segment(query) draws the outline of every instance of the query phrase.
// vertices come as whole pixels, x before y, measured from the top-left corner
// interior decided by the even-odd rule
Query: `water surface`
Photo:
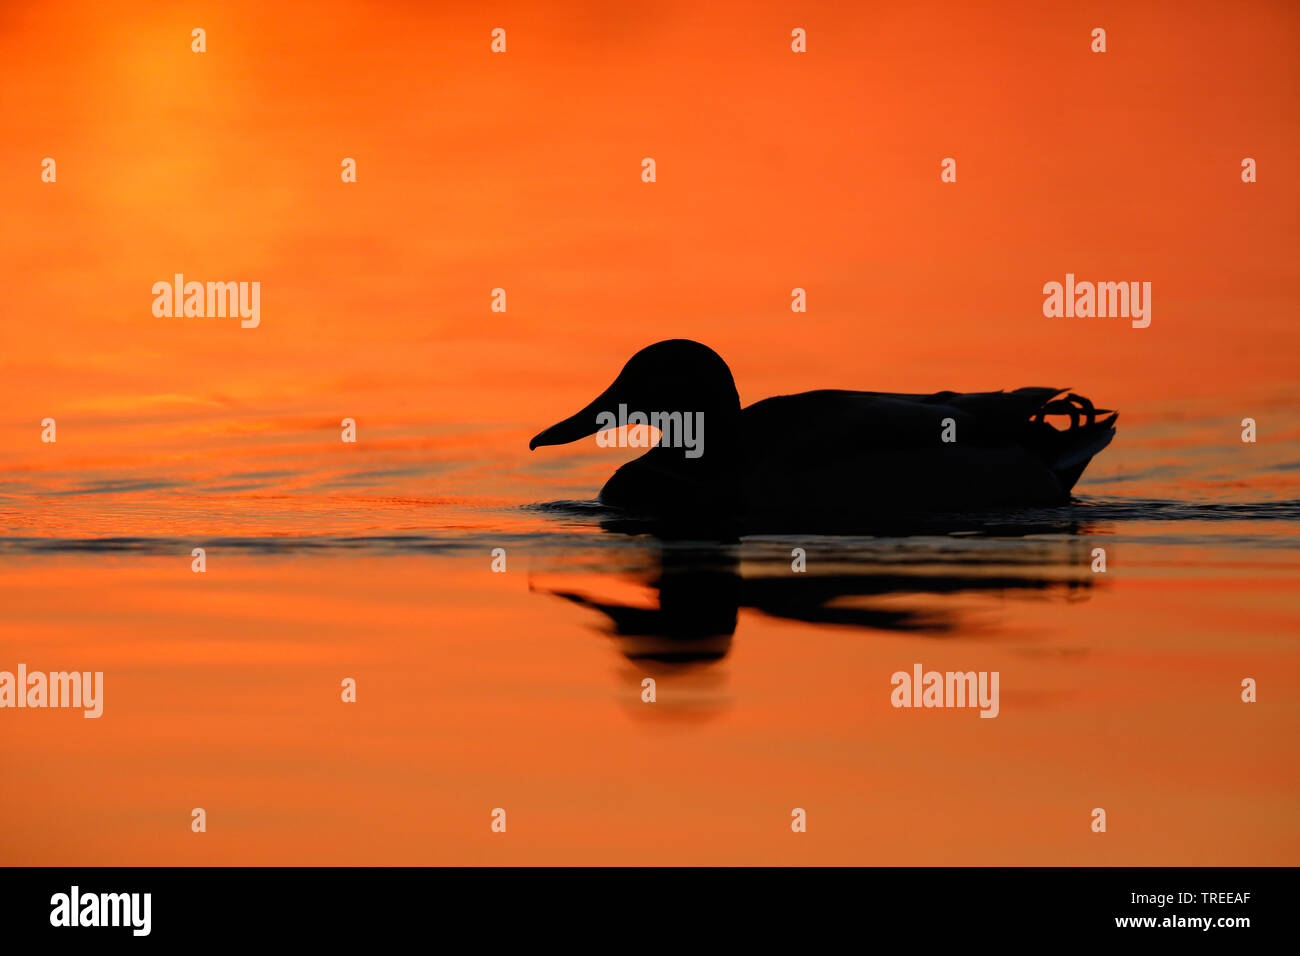
[[[7,711],[0,857],[7,863],[445,863],[512,862],[1294,864],[1300,844],[1297,788],[1300,472],[1279,446],[1237,448],[1208,422],[1151,436],[1135,428],[1096,464],[1070,507],[936,520],[903,532],[670,541],[627,532],[589,497],[616,461],[590,447],[544,459],[507,440],[424,467],[394,456],[326,474],[309,462],[252,474],[240,462],[181,488],[120,473],[92,485],[80,474],[42,476],[43,494],[11,476],[0,500],[0,668],[104,670],[105,717],[90,721],[71,711]],[[890,707],[891,673],[925,669],[1000,672],[1000,715]],[[208,833],[189,832],[191,808],[207,810]],[[1092,808],[1108,811],[1107,834],[1089,832]],[[507,809],[508,834],[490,833],[490,812]],[[357,679],[358,703],[340,702],[342,678]],[[808,811],[808,833],[789,832],[794,807]],[[1258,703],[1240,701],[1244,677],[1258,681]],[[194,547],[206,549],[207,572],[190,571]],[[656,680],[656,702],[641,701],[644,678]],[[806,553],[806,572],[792,571],[793,549]],[[506,572],[492,571],[495,548],[504,549]]]

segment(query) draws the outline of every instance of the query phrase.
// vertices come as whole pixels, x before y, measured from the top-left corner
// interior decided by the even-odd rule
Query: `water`
[[[47,475],[44,495],[10,482],[0,507],[4,668],[103,670],[105,716],[85,721],[77,711],[7,711],[0,857],[6,863],[440,863],[515,862],[1255,864],[1293,862],[1299,845],[1296,759],[1300,557],[1297,470],[1281,447],[1259,448],[1249,471],[1224,484],[1236,447],[1205,448],[1205,427],[1181,427],[1157,443],[1139,428],[1096,463],[1072,506],[929,522],[866,536],[754,536],[732,541],[669,541],[623,531],[614,516],[583,498],[617,462],[588,448],[550,459],[525,455],[509,440],[427,469],[392,456],[328,474],[290,467],[253,472],[236,460],[196,483],[117,473],[88,484],[82,472]],[[926,669],[1000,672],[1000,713],[892,708],[890,675],[918,663]],[[809,831],[794,839],[788,823],[794,807],[808,811]],[[507,810],[508,838],[490,834],[490,812]],[[350,493],[305,492],[284,486],[334,483]],[[207,810],[208,832],[189,832],[192,808]],[[1105,836],[1089,831],[1093,807],[1109,814]],[[1258,703],[1241,702],[1241,681],[1258,681]],[[341,703],[340,683],[355,678],[358,703]],[[207,572],[191,572],[193,547],[206,549]],[[505,548],[506,573],[492,572],[494,548]],[[656,702],[641,701],[644,678],[656,680]],[[806,572],[791,571],[793,548],[805,550]],[[1095,548],[1105,549],[1106,572],[1094,572]],[[446,493],[413,494],[424,482]]]

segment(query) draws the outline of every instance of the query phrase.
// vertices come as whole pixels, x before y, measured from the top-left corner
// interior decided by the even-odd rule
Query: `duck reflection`
[[[944,637],[966,630],[968,608],[952,598],[962,595],[1045,595],[1067,601],[1084,599],[1097,582],[1090,570],[1090,542],[1057,526],[998,528],[996,538],[985,532],[889,539],[783,538],[724,543],[653,540],[640,549],[640,561],[623,576],[648,587],[657,598],[657,606],[640,606],[600,596],[600,588],[542,588],[547,593],[601,613],[605,631],[619,642],[621,650],[630,660],[683,666],[721,660],[730,650],[741,608],[749,608],[769,616],[814,624]]]
[[[657,550],[658,560],[639,576],[658,593],[658,607],[648,608],[608,602],[574,591],[553,590],[549,593],[600,612],[608,618],[608,631],[621,641],[623,653],[631,660],[649,660],[673,665],[717,660],[728,653],[744,596],[738,551],[724,546],[698,546],[694,547],[667,547]],[[647,549],[647,557],[657,553]]]

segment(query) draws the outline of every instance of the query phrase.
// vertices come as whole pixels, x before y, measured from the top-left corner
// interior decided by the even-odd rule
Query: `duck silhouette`
[[[528,448],[569,443],[613,427],[611,423],[638,411],[662,424],[660,441],[645,454],[619,467],[599,492],[602,505],[692,528],[722,523],[746,533],[861,529],[864,520],[1064,504],[1089,461],[1112,440],[1117,413],[1095,409],[1091,401],[1060,388],[1030,387],[994,392],[911,394],[826,389],[766,398],[742,409],[730,368],[716,352],[695,340],[675,339],[652,344],[633,355],[612,384],[584,409],[533,436]],[[1069,417],[1068,427],[1058,429],[1046,421],[1047,416]]]

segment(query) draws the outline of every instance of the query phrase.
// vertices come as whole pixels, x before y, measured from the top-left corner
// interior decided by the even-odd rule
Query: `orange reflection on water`
[[[604,601],[654,608],[654,580],[568,571],[518,550],[507,574],[491,574],[488,557],[212,554],[206,575],[191,574],[187,557],[47,556],[4,568],[4,667],[103,669],[106,715],[90,721],[71,711],[7,711],[3,752],[10,784],[2,799],[5,863],[795,863],[1286,864],[1297,857],[1294,693],[1300,692],[1294,550],[1261,553],[1144,543],[1140,535],[1103,541],[1120,569],[1101,584],[1059,562],[1068,545],[1055,543],[1042,570],[1062,582],[1044,591],[983,590],[981,576],[1011,572],[1005,567],[943,567],[968,583],[944,594],[925,590],[938,565],[858,567],[858,572],[916,575],[916,585],[857,601],[863,607],[917,606],[965,625],[949,630],[817,626],[743,607],[721,660],[665,665],[627,656],[600,614],[547,594],[549,587],[589,590]],[[893,710],[888,676],[917,662],[935,670],[999,670],[1001,715],[986,721],[970,710]],[[1260,703],[1239,701],[1241,677],[1260,678]],[[1105,836],[1088,831],[1093,806],[1109,811]],[[808,834],[788,830],[793,807],[809,811]],[[189,832],[192,807],[208,811],[208,833]],[[508,834],[492,835],[489,813],[507,809]],[[357,679],[358,703],[340,702],[340,680]],[[657,678],[657,703],[641,702],[641,679]],[[1070,598],[1065,581],[1090,585]]]

